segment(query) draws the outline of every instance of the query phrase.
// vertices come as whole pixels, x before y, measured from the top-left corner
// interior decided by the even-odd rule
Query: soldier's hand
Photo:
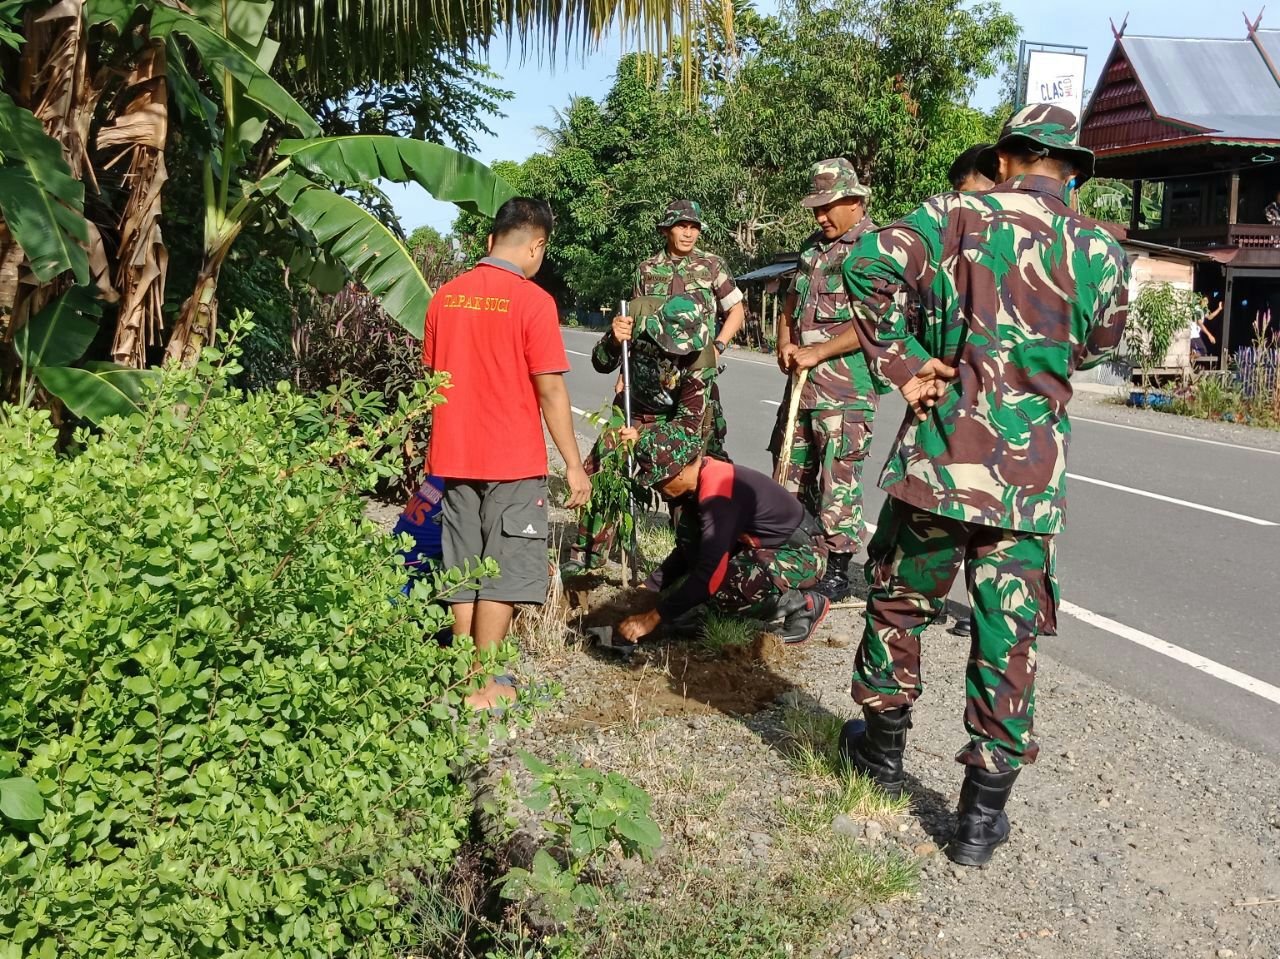
[[[612,321],[612,331],[614,338],[620,344],[631,339],[634,326],[634,318],[618,314]]]
[[[786,343],[778,350],[778,362],[780,370],[784,373],[789,373],[792,368],[793,357],[800,347],[793,343]]]
[[[590,498],[592,489],[590,478],[583,467],[578,467],[567,470],[566,477],[569,489],[569,497],[566,503],[566,508],[573,509],[586,505]]]
[[[948,382],[959,374],[956,369],[935,358],[931,358],[921,368],[900,390],[918,420],[925,421],[929,409],[936,405],[937,400],[944,394]]]
[[[793,367],[797,370],[811,369],[820,363],[824,358],[817,346],[806,346],[795,350],[792,356]]]
[[[623,427],[618,432],[618,439],[620,443],[633,443],[639,440],[640,432],[637,427]]]
[[[647,613],[641,613],[627,618],[618,626],[618,631],[622,638],[632,642],[637,642],[642,638],[655,630],[662,620],[656,609]]]

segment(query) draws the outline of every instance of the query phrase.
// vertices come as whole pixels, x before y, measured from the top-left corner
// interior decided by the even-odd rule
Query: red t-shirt
[[[443,392],[446,402],[434,410],[426,472],[445,478],[500,482],[546,475],[547,455],[533,375],[566,372],[569,366],[559,330],[558,315],[553,298],[536,284],[488,257],[471,270],[444,285],[433,295],[424,326],[423,362],[431,370],[450,373],[452,386]]]

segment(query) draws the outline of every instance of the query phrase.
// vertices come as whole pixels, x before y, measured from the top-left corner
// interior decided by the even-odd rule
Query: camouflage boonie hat
[[[702,216],[700,204],[696,201],[688,200],[675,200],[668,204],[664,218],[657,223],[657,228],[660,230],[680,222],[687,222],[695,224],[700,228],[705,226]]]
[[[1071,162],[1077,171],[1077,186],[1082,185],[1094,176],[1095,159],[1092,151],[1075,143],[1076,118],[1065,108],[1049,104],[1030,104],[1017,111],[1005,125],[996,144],[983,153],[978,162],[990,166],[998,164],[995,151],[1001,146],[1032,145],[1047,148]]]
[[[711,332],[705,317],[713,314],[712,292],[705,290],[697,289],[665,297],[645,296],[630,301],[628,313],[635,319],[635,337],[647,336],[665,352],[682,356],[702,351],[711,343]]]
[[[633,458],[636,470],[635,480],[644,487],[655,488],[664,484],[704,453],[704,446],[701,438],[678,424],[667,422],[642,430],[633,452]]]
[[[821,207],[843,198],[868,198],[871,191],[865,185],[861,184],[851,163],[843,157],[836,157],[820,161],[811,167],[811,184],[809,193],[801,200],[801,206],[807,208]]]

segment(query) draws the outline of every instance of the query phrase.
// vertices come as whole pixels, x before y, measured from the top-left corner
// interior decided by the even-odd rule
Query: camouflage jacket
[[[705,289],[713,294],[718,310],[708,308],[704,317],[706,341],[714,340],[717,333],[717,319],[742,301],[743,295],[724,261],[718,256],[695,249],[689,256],[677,259],[664,250],[638,264],[633,286],[632,299],[642,296],[670,296]]]
[[[1067,447],[1070,431],[1066,407],[1072,394],[1071,373],[1099,364],[1119,345],[1127,317],[1129,269],[1124,252],[1109,233],[1069,209],[1055,180],[1020,176],[986,193],[945,194],[931,199],[901,221],[863,238],[844,264],[846,282],[857,303],[855,322],[871,368],[900,388],[932,356],[960,370],[925,422],[908,415],[882,474],[881,485],[890,495],[926,511],[967,522],[1041,534],[1060,532],[1064,522]],[[921,336],[910,335],[895,296],[904,286],[921,296]]]
[[[797,342],[807,345],[841,336],[853,326],[853,308],[841,270],[846,256],[860,238],[875,226],[869,217],[865,218],[843,235],[829,242],[820,229],[805,241],[800,252],[799,269],[792,285],[795,301],[793,321]],[[831,358],[812,368],[801,396],[800,408],[808,410],[846,410],[873,414],[877,407],[879,394],[887,391],[888,386],[872,375],[862,352],[858,351]]]

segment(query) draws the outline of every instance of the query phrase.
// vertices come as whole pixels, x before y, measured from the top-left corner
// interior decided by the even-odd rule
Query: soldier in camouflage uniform
[[[764,474],[703,454],[703,439],[673,421],[642,431],[623,431],[622,439],[634,442],[637,480],[641,485],[658,490],[671,505],[682,506],[674,551],[648,578],[644,588],[657,592],[673,587],[659,598],[655,610],[628,618],[619,628],[623,637],[635,642],[664,623],[673,623],[708,601],[721,612],[750,616],[779,624],[777,632],[786,643],[802,642],[811,637],[829,609],[827,598],[812,589],[823,573],[826,555],[819,526],[794,496]]]
[[[700,206],[696,201],[677,200],[671,202],[657,228],[665,239],[665,249],[639,264],[633,286],[632,298],[655,296],[663,297],[696,293],[707,335],[718,354],[722,354],[743,325],[745,314],[742,295],[723,259],[695,247],[704,225]],[[708,451],[724,459],[727,428],[713,369],[710,399],[713,428]],[[724,318],[717,336],[717,317]]]
[[[712,295],[708,290],[695,290],[669,297],[642,297],[631,301],[630,317],[618,316],[592,352],[592,363],[597,372],[608,374],[619,369],[623,341],[630,341],[632,424],[641,430],[671,421],[707,442],[711,429],[710,394],[717,357],[704,320]],[[568,561],[561,566],[561,576],[570,577],[604,564],[615,538],[616,528],[591,504],[583,511]],[[615,398],[613,413],[584,463],[589,476],[598,472],[607,456],[617,448],[619,431],[624,424],[622,395]]]
[[[813,165],[812,186],[800,205],[812,210],[819,229],[801,247],[799,269],[780,319],[778,335],[779,365],[785,371],[810,370],[801,394],[795,431],[782,480],[797,482],[800,498],[821,522],[829,552],[828,572],[817,588],[837,603],[851,594],[847,565],[862,543],[866,531],[862,509],[861,472],[871,444],[873,422],[880,394],[889,388],[871,375],[859,346],[852,307],[840,270],[849,251],[866,232],[875,228],[865,211],[870,192],[860,181],[848,159],[832,158]],[[780,409],[775,447],[781,447],[783,419],[789,410],[790,386]]]
[[[1033,104],[1013,115],[996,147],[1001,182],[989,192],[935,196],[902,220],[862,239],[843,267],[863,350],[872,368],[899,388],[911,407],[880,480],[889,497],[868,551],[869,602],[851,690],[866,719],[845,725],[839,747],[853,765],[895,793],[903,789],[902,757],[912,705],[921,693],[920,634],[941,612],[952,581],[963,565],[973,614],[965,722],[971,740],[956,757],[966,768],[957,828],[947,854],[961,865],[982,865],[1009,833],[1004,807],[1020,768],[1037,758],[1033,727],[1037,638],[1054,609],[1050,543],[1063,526],[1071,373],[1101,363],[1119,344],[1127,314],[1128,267],[1124,253],[1110,234],[1070,209],[1069,190],[1093,175],[1093,154],[1073,142],[1074,117],[1060,107]],[[894,296],[905,286],[921,296],[922,336],[909,334]]]

